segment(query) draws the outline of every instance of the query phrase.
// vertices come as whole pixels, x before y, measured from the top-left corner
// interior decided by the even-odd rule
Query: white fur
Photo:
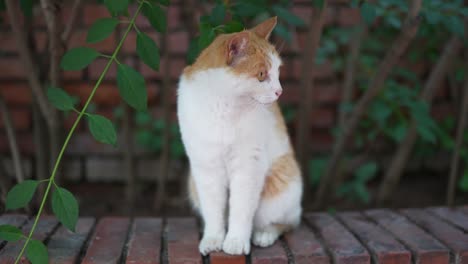
[[[205,255],[212,251],[223,250],[230,254],[248,254],[250,250],[250,238],[254,231],[254,243],[263,246],[271,245],[283,231],[275,229],[275,224],[296,225],[299,221],[301,211],[300,200],[302,193],[302,181],[292,182],[284,192],[277,196],[267,200],[261,199],[261,193],[266,175],[273,161],[278,157],[290,151],[289,139],[276,129],[276,121],[273,113],[268,106],[278,98],[275,92],[281,91],[279,76],[280,59],[271,53],[272,66],[265,81],[259,82],[256,78],[235,75],[226,68],[211,69],[198,72],[189,77],[181,76],[178,92],[178,114],[183,142],[190,161],[191,171],[197,190],[201,214],[204,221],[204,234],[200,246],[200,252]],[[225,214],[229,210],[227,234]]]

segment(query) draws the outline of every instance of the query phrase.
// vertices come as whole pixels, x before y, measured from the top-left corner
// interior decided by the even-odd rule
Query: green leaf
[[[159,3],[163,5],[168,6],[170,5],[170,0],[158,0]]]
[[[355,174],[357,179],[361,182],[366,182],[371,179],[375,176],[378,168],[378,166],[376,162],[369,162],[361,166],[356,170]]]
[[[110,120],[100,115],[89,114],[87,115],[88,125],[91,133],[96,140],[102,143],[109,144],[116,146],[117,136],[114,126]]]
[[[141,32],[139,33],[138,33],[136,42],[137,46],[137,53],[141,60],[152,69],[157,71],[159,69],[160,59],[159,49],[155,42],[147,35],[145,33]]]
[[[207,23],[202,23],[200,26],[200,34],[198,42],[198,48],[201,50],[209,46],[210,43],[214,40],[216,36],[214,31],[211,25]]]
[[[10,225],[0,225],[0,241],[3,240],[11,242],[14,242],[19,240],[24,237],[20,229],[14,226]]]
[[[460,190],[462,190],[464,192],[468,192],[468,169],[464,171],[464,173],[459,182],[459,186]]]
[[[26,256],[30,261],[33,264],[45,264],[49,263],[48,252],[46,247],[41,241],[35,240],[30,240],[27,246],[26,251]]]
[[[199,38],[197,37],[190,42],[187,53],[187,60],[188,64],[192,64],[195,61],[199,54],[200,50],[198,47]]]
[[[143,126],[147,125],[152,121],[152,117],[149,112],[145,111],[146,112],[137,112],[135,118],[135,123],[139,126]]]
[[[244,28],[243,24],[241,22],[237,21],[229,21],[224,27],[224,32],[227,33],[232,33],[242,31]]]
[[[8,192],[6,202],[6,210],[12,209],[16,209],[24,207],[30,202],[39,183],[38,181],[34,180],[26,180],[16,185]]]
[[[272,8],[273,12],[279,17],[282,19],[283,19],[288,23],[295,26],[304,26],[305,24],[303,20],[288,10],[278,5],[274,5]]]
[[[100,56],[100,53],[93,49],[88,47],[77,47],[79,48],[74,48],[66,52],[61,61],[61,68],[65,70],[80,70],[86,67],[98,57]]]
[[[354,192],[356,196],[360,201],[366,203],[367,205],[370,201],[370,194],[366,188],[367,187],[363,184],[357,183],[358,184],[354,185]]]
[[[273,32],[283,38],[288,42],[291,42],[292,38],[291,32],[282,24],[280,23],[279,22],[275,28],[274,28]]]
[[[64,188],[58,187],[54,191],[52,195],[52,209],[58,220],[66,227],[70,230],[74,232],[78,218],[79,212],[78,202],[71,192],[70,192]]]
[[[119,64],[117,71],[117,84],[120,94],[125,101],[131,106],[137,110],[141,111],[145,111],[147,108],[147,95],[145,85],[145,81],[142,75],[129,66],[123,64]]]
[[[26,17],[32,17],[33,15],[34,0],[20,0],[20,6],[23,13]]]
[[[110,35],[111,35],[119,23],[119,20],[115,18],[102,18],[93,23],[88,31],[88,33],[86,41],[89,43],[95,43],[101,41],[105,39]]]
[[[226,13],[226,9],[223,3],[220,3],[216,5],[212,10],[210,18],[210,21],[212,25],[217,26],[223,23]]]
[[[73,110],[74,108],[74,101],[72,97],[65,91],[62,89],[54,87],[49,87],[47,90],[47,97],[50,103],[55,107],[60,110],[64,111]]]
[[[376,14],[376,10],[374,5],[370,3],[366,2],[364,2],[361,7],[361,15],[366,23],[369,25],[373,23],[377,15]]]
[[[317,158],[310,160],[308,165],[309,169],[308,171],[309,173],[309,177],[313,186],[315,186],[319,183],[328,161],[328,158]]]
[[[158,5],[150,3],[147,3],[143,5],[142,10],[143,14],[147,19],[152,26],[153,28],[162,33],[166,33],[167,24],[167,20],[165,12],[161,9]]]
[[[452,33],[456,34],[460,37],[463,38],[465,32],[463,20],[456,16],[449,16],[443,19],[446,26]]]
[[[313,0],[313,5],[314,7],[322,9],[324,5],[325,1],[323,0]]]
[[[127,11],[129,3],[129,0],[104,0],[104,3],[111,14],[114,16],[125,13]]]

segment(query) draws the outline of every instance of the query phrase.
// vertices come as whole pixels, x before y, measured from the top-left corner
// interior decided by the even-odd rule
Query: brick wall
[[[25,160],[25,165],[27,174],[34,173],[34,143],[32,137],[32,117],[31,108],[32,96],[25,78],[25,73],[19,59],[14,38],[8,25],[8,18],[2,13],[5,22],[0,25],[0,92],[5,99],[12,114],[19,141],[20,148]],[[115,148],[97,143],[91,138],[84,124],[81,124],[71,142],[67,152],[66,165],[66,176],[72,179],[107,180],[122,179],[121,170],[123,147]],[[162,75],[170,74],[174,93],[178,76],[186,64],[185,60],[189,39],[180,18],[180,1],[174,1],[167,10],[172,66],[167,74],[163,68],[161,72],[154,72],[140,61],[135,54],[135,32],[130,33],[121,53],[121,60],[139,70],[146,77],[150,109],[154,116],[158,116],[160,111],[158,104]],[[320,152],[328,151],[333,139],[329,130],[335,123],[337,116],[336,110],[340,97],[340,74],[333,71],[331,63],[325,63],[318,68],[314,76],[316,87],[313,94],[314,108],[311,114],[311,133],[310,143],[313,150]],[[304,48],[306,29],[294,33],[292,42],[284,47],[282,54],[285,65],[282,69],[281,78],[285,92],[281,99],[282,104],[295,104],[298,99],[301,52]],[[70,93],[80,98],[81,103],[86,99],[105,64],[105,60],[98,60],[82,71],[64,72],[64,88]],[[113,119],[113,109],[122,104],[115,84],[116,68],[112,67],[93,100],[97,112]],[[334,0],[327,10],[326,27],[351,27],[359,23],[359,11],[348,7],[345,0]],[[84,6],[78,22],[78,26],[69,43],[69,48],[85,45],[86,30],[96,19],[109,16],[105,7],[89,3]],[[139,178],[154,179],[157,168],[157,157],[141,149],[137,151]],[[91,46],[104,53],[111,53],[116,46],[125,25],[121,26],[112,37]],[[38,48],[42,50],[46,47],[46,32],[44,21],[38,17],[34,31]],[[310,1],[296,1],[293,11],[306,22],[311,14]],[[160,35],[151,28],[142,16],[137,21],[139,29],[146,32],[160,43]],[[0,152],[4,156],[8,156],[9,150],[4,131],[3,121],[0,119]],[[439,99],[435,112],[442,116],[453,109]],[[75,114],[66,119],[65,125],[68,129],[74,121]],[[446,91],[441,91],[439,98],[447,97]],[[70,11],[65,9],[63,13],[66,19]],[[181,171],[175,170],[174,175]],[[175,93],[171,98],[175,99]],[[6,162],[8,167],[10,162]]]

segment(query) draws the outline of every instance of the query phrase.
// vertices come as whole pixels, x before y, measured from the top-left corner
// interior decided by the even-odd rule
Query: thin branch
[[[343,91],[342,98],[338,111],[339,113],[338,123],[341,128],[344,124],[345,120],[348,115],[341,107],[342,106],[351,103],[354,92],[355,74],[357,70],[358,66],[358,60],[363,40],[366,36],[368,32],[368,28],[366,23],[362,21],[355,29],[355,33],[351,36],[351,40],[349,54],[346,61],[346,67],[344,73],[344,77],[342,91]]]
[[[15,176],[18,183],[22,182],[25,179],[23,169],[21,162],[22,158],[18,146],[17,139],[15,134],[14,127],[8,108],[1,95],[0,98],[0,111],[1,111],[5,128],[10,149],[14,166]]]
[[[160,160],[160,168],[157,180],[157,187],[154,206],[157,212],[162,212],[166,198],[166,187],[167,177],[169,173],[170,157],[170,146],[171,136],[170,132],[171,96],[171,75],[170,71],[171,69],[170,48],[168,32],[162,36],[163,53],[163,57],[165,72],[162,82],[161,92],[162,114],[162,118],[164,125],[162,139],[162,146]]]
[[[412,120],[411,125],[406,136],[399,146],[397,151],[395,154],[380,186],[378,195],[377,202],[381,204],[387,200],[399,181],[403,170],[407,162],[417,138],[418,138],[417,126],[415,120]],[[452,63],[461,47],[461,42],[459,38],[455,36],[447,43],[438,62],[431,72],[420,97],[430,105],[433,98],[434,94],[440,83],[450,70]]]
[[[301,83],[300,97],[298,117],[296,142],[295,147],[301,168],[304,170],[306,167],[309,149],[308,141],[310,129],[310,113],[312,108],[311,101],[311,95],[314,88],[315,54],[319,44],[322,32],[327,6],[327,1],[324,1],[322,8],[317,7],[313,8],[313,12],[309,24],[309,30],[306,38],[305,49],[302,62]]]
[[[60,62],[64,47],[62,43],[60,35],[61,33],[61,22],[59,18],[61,7],[61,3],[56,1],[48,0],[40,0],[41,6],[45,19],[48,31],[49,47],[48,45],[50,66],[49,71],[49,80],[51,85],[55,87],[60,87],[61,79]],[[50,116],[44,117],[51,120],[49,123],[48,130],[50,142],[50,153],[51,157],[50,162],[51,162],[50,166],[52,167],[59,152],[60,146],[62,140],[61,125],[60,127],[61,120],[58,113],[55,109],[51,109]],[[61,175],[61,172],[57,173]]]
[[[380,64],[375,74],[370,82],[369,87],[359,101],[349,119],[343,127],[343,131],[339,136],[333,148],[331,157],[324,174],[321,178],[321,181],[314,202],[314,209],[321,206],[325,197],[329,192],[330,186],[332,182],[336,181],[336,169],[338,165],[350,139],[352,139],[355,131],[360,121],[365,114],[368,107],[372,101],[380,92],[384,87],[384,83],[391,71],[407,48],[417,32],[420,20],[419,13],[422,0],[413,0],[407,17],[402,30],[388,51],[386,55]]]
[[[452,155],[451,168],[447,191],[447,206],[453,206],[454,202],[455,194],[455,190],[456,180],[458,175],[458,171],[460,158],[460,149],[462,148],[464,135],[464,131],[466,127],[468,118],[468,78],[466,78],[463,91],[464,91],[464,95],[462,104],[462,108],[460,114],[459,122],[456,135],[455,147],[453,157]],[[464,76],[468,76],[468,73]]]
[[[68,22],[64,28],[64,30],[62,34],[61,39],[63,43],[68,43],[69,40],[75,27],[77,21],[80,16],[80,12],[82,8],[82,0],[75,0],[72,7],[70,16]]]
[[[39,108],[43,116],[49,117],[54,115],[54,111],[49,105],[46,97],[43,91],[41,83],[38,76],[39,71],[36,66],[33,59],[33,55],[28,47],[26,42],[27,38],[25,32],[22,30],[20,21],[19,20],[20,16],[18,13],[18,8],[16,4],[19,1],[11,0],[5,0],[7,11],[12,29],[16,42],[21,60],[24,68],[24,72],[26,72],[28,81],[34,95],[38,102]],[[49,124],[54,121],[46,117],[46,119]]]

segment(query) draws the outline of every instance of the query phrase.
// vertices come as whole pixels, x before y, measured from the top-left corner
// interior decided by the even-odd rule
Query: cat
[[[206,255],[213,251],[223,251],[229,254],[249,254],[251,239],[254,245],[264,247],[272,245],[281,234],[298,225],[301,217],[302,178],[277,100],[283,91],[279,79],[279,68],[282,62],[274,46],[269,43],[268,39],[277,22],[277,18],[273,17],[261,23],[252,29],[230,34],[221,34],[203,51],[192,65],[185,68],[179,82],[177,101],[178,108],[177,112],[181,131],[182,140],[188,156],[190,165],[189,186],[189,196],[195,209],[200,213],[204,223],[204,233],[199,245],[200,254]]]

